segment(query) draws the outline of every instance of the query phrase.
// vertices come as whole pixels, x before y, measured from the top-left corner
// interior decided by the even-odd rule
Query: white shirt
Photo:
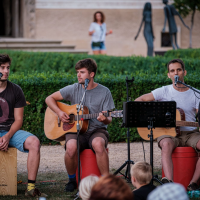
[[[184,110],[185,114],[185,120],[188,121],[194,122],[197,120],[195,119],[196,113],[196,109],[198,109],[200,98],[199,100],[200,96],[198,93],[195,93],[194,95],[194,91],[190,89],[186,91],[182,92],[180,92],[174,89],[172,84],[167,86],[164,86],[160,88],[153,90],[152,93],[155,99],[155,100],[162,101],[175,101],[176,103],[177,108],[180,108]],[[190,131],[196,129],[195,127],[180,127],[180,130],[183,131]]]
[[[106,31],[106,24],[104,23],[101,25],[97,24],[99,23],[93,22],[92,22],[90,26],[89,31],[90,32],[95,30],[95,31],[92,36],[92,42],[101,42],[105,41]]]

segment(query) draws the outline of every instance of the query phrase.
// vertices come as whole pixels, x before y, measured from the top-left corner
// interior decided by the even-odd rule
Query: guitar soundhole
[[[74,121],[75,115],[74,114],[70,114],[69,116],[70,118],[69,124],[70,124],[74,123],[75,119]]]
[[[70,130],[74,125],[75,123],[74,124],[75,119],[75,115],[74,114],[70,114],[69,116],[70,120],[69,118],[69,123],[63,123],[63,130],[66,131]]]

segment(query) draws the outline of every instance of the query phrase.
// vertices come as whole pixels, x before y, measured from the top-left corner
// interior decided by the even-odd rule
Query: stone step
[[[73,45],[63,45],[47,44],[0,44],[0,49],[25,49],[23,50],[28,49],[39,49],[37,50],[42,49],[73,49],[76,47]]]
[[[11,44],[9,45],[18,44],[39,44],[37,45],[42,44],[52,44],[59,45],[63,42],[60,40],[50,40],[34,39],[18,38],[0,38],[0,44]]]
[[[84,49],[52,49],[54,48],[50,49],[49,48],[43,49],[27,49],[29,48],[25,49],[18,49],[12,48],[12,50],[21,51],[37,52],[64,52],[68,53],[83,54],[88,54],[89,52],[88,50]],[[0,49],[4,50],[3,49],[7,50],[9,48],[0,48]]]

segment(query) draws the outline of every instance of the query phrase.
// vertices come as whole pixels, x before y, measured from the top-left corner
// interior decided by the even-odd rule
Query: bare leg
[[[28,175],[28,179],[31,180],[36,180],[36,178],[39,166],[40,160],[40,143],[39,139],[35,136],[29,136],[24,143],[24,148],[28,150],[29,150],[27,162]]]
[[[193,183],[191,182],[197,183],[199,178],[200,178],[200,159],[198,159],[196,166],[196,168],[192,179],[190,183]],[[196,147],[197,147],[198,150],[200,150],[200,140],[199,140]]]
[[[66,150],[64,158],[66,168],[69,175],[72,175],[76,173],[77,165],[78,161],[77,154],[77,140],[73,139],[70,139],[66,144]]]
[[[175,143],[169,138],[165,138],[160,141],[160,145],[162,149],[161,153],[162,159],[162,164],[165,175],[169,180],[173,180],[173,165],[171,156],[173,151],[175,147]]]
[[[175,33],[174,36],[175,40],[175,44],[178,50],[179,49],[180,49],[177,43],[177,33]]]
[[[173,49],[175,49],[175,47],[173,41],[173,34],[170,34],[171,46],[172,44]]]
[[[105,175],[109,173],[109,161],[108,154],[105,147],[105,141],[104,139],[100,137],[97,137],[92,140],[92,146],[96,154],[96,156],[97,164],[102,175]]]
[[[99,55],[100,54],[100,50],[96,50],[98,51],[93,51],[94,56],[95,55]]]
[[[106,50],[100,50],[100,54],[105,55],[106,55]]]

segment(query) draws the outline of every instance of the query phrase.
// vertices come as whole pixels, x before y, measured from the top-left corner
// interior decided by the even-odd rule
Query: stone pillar
[[[30,38],[35,38],[36,31],[35,29],[36,25],[35,23],[36,19],[35,10],[35,0],[23,0],[24,11],[23,18],[24,18],[23,23],[23,37]]]
[[[10,4],[10,0],[3,0],[3,7],[5,19],[5,36],[10,36],[11,32],[11,19]]]
[[[15,37],[19,37],[19,0],[13,0],[12,3],[12,36]]]

